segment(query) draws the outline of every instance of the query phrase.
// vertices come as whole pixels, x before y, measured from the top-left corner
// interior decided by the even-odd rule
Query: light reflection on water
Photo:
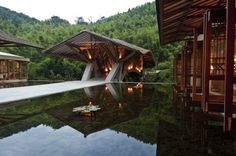
[[[147,155],[151,155],[155,154],[156,149],[156,145],[146,144],[131,137],[128,137],[127,134],[121,133],[110,129],[106,129],[92,134],[86,137],[81,133],[74,129],[68,126],[61,127],[60,129],[54,129],[48,126],[40,125],[32,128],[26,131],[18,133],[0,140],[0,154],[5,156],[9,155],[26,156],[40,155],[41,156],[48,155],[48,156],[52,155],[61,156],[67,155],[68,156],[81,155],[112,156],[110,155],[116,156],[125,155],[133,156],[141,155],[139,156]]]
[[[80,155],[89,156],[127,156],[152,156],[156,155],[161,156],[207,156],[211,155],[222,156],[236,156],[236,137],[235,133],[228,137],[223,134],[221,121],[201,111],[200,106],[187,98],[183,98],[177,92],[173,92],[173,87],[170,85],[158,85],[112,84],[112,85],[93,87],[41,98],[29,100],[18,104],[7,107],[0,107],[0,156],[76,156]],[[96,115],[96,119],[88,116],[81,116],[72,112],[73,108],[91,103],[102,108]]]
[[[110,84],[108,85],[89,88],[30,100],[24,102],[13,104],[9,107],[0,108],[0,156],[76,156],[80,155],[91,156],[114,156],[118,155],[127,156],[151,156],[157,154],[157,148],[156,139],[157,127],[155,127],[155,118],[153,121],[146,123],[145,119],[152,108],[149,106],[152,100],[152,96],[154,92],[154,86],[139,87],[135,84],[124,85],[118,84]],[[91,118],[88,116],[82,116],[72,112],[73,108],[92,103],[102,108],[96,114],[96,118]],[[132,88],[132,93],[128,91]],[[146,111],[143,115],[141,114]]]

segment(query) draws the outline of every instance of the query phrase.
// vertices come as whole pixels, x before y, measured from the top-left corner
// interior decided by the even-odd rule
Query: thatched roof
[[[121,48],[125,49],[125,50],[130,52],[134,52],[138,55],[143,55],[144,61],[148,67],[151,67],[155,65],[155,61],[153,55],[150,50],[145,49],[118,39],[112,39],[102,35],[86,30],[85,30],[75,35],[66,40],[63,41],[44,51],[43,50],[44,53],[56,56],[82,61],[86,62],[86,61],[81,54],[83,53],[81,49],[84,47],[94,47],[93,50],[97,52],[104,50],[104,49],[111,52],[108,53],[114,53],[112,54],[115,58],[118,54],[118,49]]]
[[[23,46],[24,48],[24,46],[36,48],[43,49],[42,46],[41,46],[37,44],[32,43],[28,41],[14,37],[13,36],[6,33],[0,30],[0,47],[19,47]]]

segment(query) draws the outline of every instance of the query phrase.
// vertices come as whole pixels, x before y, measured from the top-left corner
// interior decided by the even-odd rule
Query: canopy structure
[[[68,58],[74,60],[86,62],[87,64],[82,80],[87,80],[93,78],[104,78],[109,81],[114,80],[122,81],[124,77],[127,73],[132,72],[142,73],[143,69],[155,66],[154,58],[152,53],[148,50],[126,42],[116,39],[112,39],[90,31],[84,30],[78,34],[44,51],[44,53],[64,58]]]
[[[14,37],[0,30],[0,47],[19,47],[23,46],[36,48],[43,49],[42,46],[35,44],[25,40]]]
[[[209,9],[215,9],[225,7],[226,3],[225,0],[156,0],[156,1],[158,20],[159,33],[160,39],[161,44],[164,44],[181,40],[192,38],[193,34],[193,28],[197,28],[201,26],[203,21],[203,14]]]

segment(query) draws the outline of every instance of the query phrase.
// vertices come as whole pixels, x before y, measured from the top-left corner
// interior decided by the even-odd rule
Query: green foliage
[[[49,19],[44,21],[40,21],[23,14],[20,14],[0,6],[0,28],[4,31],[12,34],[17,37],[25,39],[41,45],[46,48],[48,48],[61,41],[79,32],[84,29],[88,29],[95,32],[102,34],[109,37],[124,40],[150,50],[153,52],[157,63],[156,69],[165,70],[161,73],[163,77],[158,80],[163,81],[171,81],[172,70],[169,69],[171,65],[161,69],[162,62],[172,62],[173,57],[177,54],[182,46],[182,44],[180,43],[169,44],[160,48],[159,40],[155,5],[154,1],[133,9],[129,9],[128,12],[120,13],[116,15],[106,18],[103,17],[94,23],[88,23],[84,22],[83,17],[78,17],[76,20],[76,24],[71,24],[67,21],[57,16],[54,16]],[[79,62],[74,61],[74,62],[62,59],[56,59],[45,55],[39,51],[31,48],[3,48],[1,51],[17,54],[26,57],[30,58],[31,62],[29,65],[29,79],[64,79],[68,80],[77,79],[81,77],[84,68],[84,64]]]

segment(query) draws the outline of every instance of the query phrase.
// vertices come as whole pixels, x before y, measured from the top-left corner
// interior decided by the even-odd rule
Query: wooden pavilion
[[[26,82],[28,78],[28,69],[27,65],[29,61],[29,59],[20,56],[7,53],[0,52],[0,82],[2,83],[19,82]]]
[[[28,77],[28,69],[27,65],[29,61],[29,59],[16,55],[11,54],[2,52],[0,52],[0,83],[22,82],[23,82],[27,81]],[[27,41],[17,38],[14,37],[5,33],[5,32],[0,31],[0,47],[29,47],[38,48],[42,49],[42,47],[36,44],[31,43]]]
[[[235,81],[236,68],[235,31],[236,16],[235,15],[235,0],[156,0],[158,20],[160,39],[161,44],[165,44],[177,41],[184,41],[186,42],[180,54],[175,57],[174,64],[174,80],[180,91],[183,91],[184,95],[189,95],[193,101],[200,101],[203,112],[219,112],[224,114],[224,131],[230,131],[231,129],[234,110],[234,105],[236,97],[236,89],[234,85]]]
[[[153,55],[150,51],[129,43],[116,39],[112,39],[90,31],[84,30],[78,34],[44,51],[47,54],[70,59],[80,61],[87,63],[87,65],[82,78],[83,81],[94,79],[105,79],[105,81],[123,81],[124,77],[131,73],[135,73],[141,78],[143,73],[143,69],[155,66],[155,63]]]

